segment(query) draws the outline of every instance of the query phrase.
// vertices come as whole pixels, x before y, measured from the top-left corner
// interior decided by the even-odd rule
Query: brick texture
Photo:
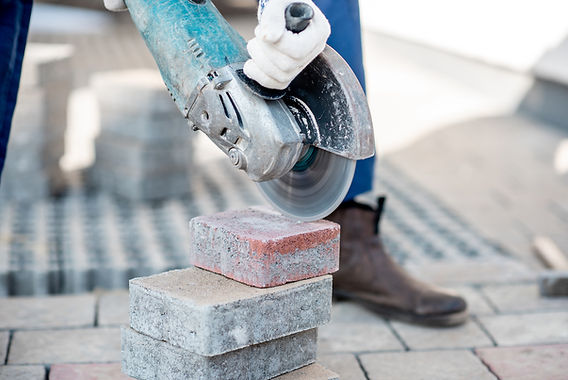
[[[328,221],[299,222],[264,208],[252,208],[243,210],[223,212],[214,215],[197,217],[190,221],[191,247],[190,260],[195,266],[215,272],[248,285],[259,287],[269,287],[335,272],[338,268],[339,260],[339,240],[340,230],[339,225]]]

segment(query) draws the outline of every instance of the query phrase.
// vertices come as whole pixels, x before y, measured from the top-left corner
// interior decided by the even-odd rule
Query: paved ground
[[[568,133],[515,112],[531,82],[526,78],[446,56],[368,32],[365,37],[370,102],[377,131],[378,150],[385,158],[377,169],[376,190],[390,195],[384,229],[386,239],[397,259],[418,276],[453,288],[467,298],[472,316],[465,326],[448,329],[422,328],[380,318],[352,303],[335,303],[332,322],[319,331],[320,362],[347,379],[566,379],[568,375],[568,298],[540,298],[534,278],[540,269],[529,248],[535,234],[550,236],[566,252],[568,220],[567,176],[561,165],[563,143]],[[0,365],[0,378],[46,378],[80,378],[80,373],[98,374],[99,378],[119,378],[119,325],[128,323],[126,290],[38,298],[0,298]],[[99,215],[111,238],[100,240],[117,249],[149,228],[169,222],[173,226],[154,240],[155,246],[177,254],[152,257],[148,260],[163,265],[169,258],[183,265],[183,224],[189,216],[258,202],[248,183],[237,176],[230,179],[242,190],[227,195],[216,176],[197,173],[195,198],[149,206],[131,206],[100,194],[83,193],[80,187],[63,200],[41,202],[36,205],[0,208],[0,224],[11,214],[10,225],[22,226],[16,221],[42,214],[48,220],[60,220],[61,215],[69,216],[66,226],[82,226],[74,217]],[[120,30],[112,44],[99,33],[48,32],[37,28],[30,38],[34,41],[71,42],[76,46],[76,86],[84,86],[92,71],[115,68],[152,67],[151,60],[126,23],[91,17],[103,31]],[[221,172],[225,164],[200,141],[197,153]],[[70,292],[97,286],[96,276],[79,274]],[[86,249],[72,259],[85,263],[102,263],[95,250]],[[133,215],[143,215],[141,226],[113,230],[106,221],[128,227]],[[44,260],[46,267],[61,268],[61,261]],[[246,31],[248,17],[234,20]],[[29,273],[21,272],[20,284],[28,283]],[[121,257],[128,263],[133,248]],[[55,281],[53,291],[61,291],[61,282]],[[15,263],[26,265],[25,255]],[[36,235],[25,228],[19,233]],[[144,274],[127,271],[127,276]],[[123,286],[124,277],[114,285]],[[90,225],[88,232],[100,230]]]
[[[463,327],[443,329],[424,328],[382,319],[353,303],[343,302],[334,305],[331,323],[319,330],[319,362],[340,374],[342,379],[385,379],[565,379],[568,368],[568,299],[541,299],[533,282],[524,283],[472,286],[463,285],[454,287],[468,299],[472,316]],[[40,298],[0,298],[0,363],[0,378],[10,379],[12,371],[23,371],[26,379],[43,379],[47,370],[51,379],[87,378],[68,375],[72,371],[100,372],[99,379],[119,379],[120,343],[119,326],[128,324],[128,295],[126,290]]]

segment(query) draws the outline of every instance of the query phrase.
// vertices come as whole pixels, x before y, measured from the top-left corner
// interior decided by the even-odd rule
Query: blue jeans
[[[16,103],[23,58],[27,37],[32,5],[32,0],[0,0],[0,176],[4,165],[12,118]]]
[[[331,35],[328,40],[328,44],[333,48],[345,59],[352,69],[359,80],[364,90],[365,88],[365,80],[362,54],[361,33],[358,0],[314,0],[314,3],[319,7],[329,20],[331,27]],[[354,179],[344,201],[352,200],[357,195],[370,191],[372,187],[374,169],[375,157],[356,162],[357,163]]]

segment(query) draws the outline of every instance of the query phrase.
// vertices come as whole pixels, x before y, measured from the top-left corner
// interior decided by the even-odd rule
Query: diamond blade
[[[342,201],[347,193],[354,175],[356,160],[351,160],[320,149],[311,147],[311,152],[307,160],[300,162],[289,172],[278,179],[257,183],[258,188],[271,205],[283,213],[296,219],[307,221],[313,221],[323,218],[333,212]]]

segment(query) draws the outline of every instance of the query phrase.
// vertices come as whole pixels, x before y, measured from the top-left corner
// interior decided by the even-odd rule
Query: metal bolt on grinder
[[[156,61],[164,81],[175,103],[193,130],[202,131],[228,156],[235,167],[244,171],[257,185],[263,195],[276,209],[296,219],[310,221],[325,217],[339,205],[347,193],[353,177],[356,161],[374,155],[374,141],[372,123],[365,95],[357,79],[345,61],[329,46],[301,72],[285,91],[266,89],[244,75],[243,66],[249,58],[245,41],[228,23],[209,0],[124,0],[131,16]],[[311,9],[286,9],[286,27],[293,32],[301,32],[309,23]],[[289,6],[301,7],[305,3],[295,3]]]

